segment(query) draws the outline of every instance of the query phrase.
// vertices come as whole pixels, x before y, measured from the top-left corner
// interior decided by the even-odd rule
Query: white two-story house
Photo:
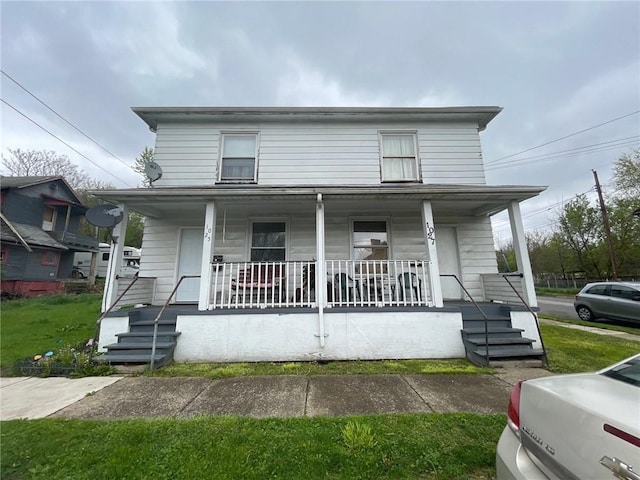
[[[146,216],[139,275],[135,282],[108,274],[102,311],[116,305],[101,322],[100,347],[112,361],[145,361],[145,330],[156,321],[157,330],[168,332],[153,349],[179,361],[197,362],[417,358],[520,358],[544,355],[535,312],[537,306],[519,203],[543,192],[544,186],[486,185],[480,134],[502,108],[498,107],[406,108],[152,108],[132,109],[156,135],[152,188],[94,192],[104,201]],[[506,277],[498,273],[490,216],[508,210],[519,271]],[[114,237],[125,238],[126,220],[115,227]],[[122,243],[114,243],[111,259],[121,259]],[[145,304],[133,310],[117,310],[120,304]]]

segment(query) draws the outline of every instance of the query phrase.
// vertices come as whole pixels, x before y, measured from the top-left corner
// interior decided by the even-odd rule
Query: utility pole
[[[612,240],[609,222],[607,212],[598,178],[596,170],[592,170],[594,177],[595,181],[595,185],[599,198],[600,206],[602,214],[604,227],[608,245],[611,264],[614,277],[614,280],[619,280],[619,277],[616,260],[614,246]]]

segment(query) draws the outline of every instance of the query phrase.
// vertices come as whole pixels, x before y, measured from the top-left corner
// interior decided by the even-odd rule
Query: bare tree
[[[83,189],[88,187],[91,183],[90,177],[81,169],[76,165],[72,163],[66,155],[60,155],[53,151],[35,150],[8,149],[10,154],[7,158],[2,154],[2,163],[5,169],[13,176],[63,176],[73,189]]]

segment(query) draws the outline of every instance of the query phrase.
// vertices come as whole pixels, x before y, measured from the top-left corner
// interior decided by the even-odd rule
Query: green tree
[[[154,152],[153,148],[145,147],[139,156],[135,159],[134,170],[142,175],[143,179],[142,186],[146,188],[151,188],[151,183],[149,179],[146,174],[145,169],[146,165],[153,160]]]
[[[599,209],[591,204],[586,196],[582,194],[566,204],[559,215],[559,228],[558,232],[563,242],[571,251],[576,261],[576,266],[579,271],[584,271],[595,277],[602,278],[608,271],[606,267],[607,263],[606,252],[603,247],[603,229]]]
[[[637,203],[640,202],[640,148],[634,150],[630,153],[621,155],[617,160],[614,166],[614,183],[616,190],[616,196],[635,199]]]

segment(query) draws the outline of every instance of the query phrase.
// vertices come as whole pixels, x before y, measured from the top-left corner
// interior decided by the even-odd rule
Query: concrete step
[[[542,349],[524,348],[511,347],[507,348],[503,348],[497,349],[489,348],[489,359],[500,358],[510,358],[533,357],[543,356],[544,352]],[[484,357],[486,352],[484,348],[477,348],[471,352],[481,357]]]

